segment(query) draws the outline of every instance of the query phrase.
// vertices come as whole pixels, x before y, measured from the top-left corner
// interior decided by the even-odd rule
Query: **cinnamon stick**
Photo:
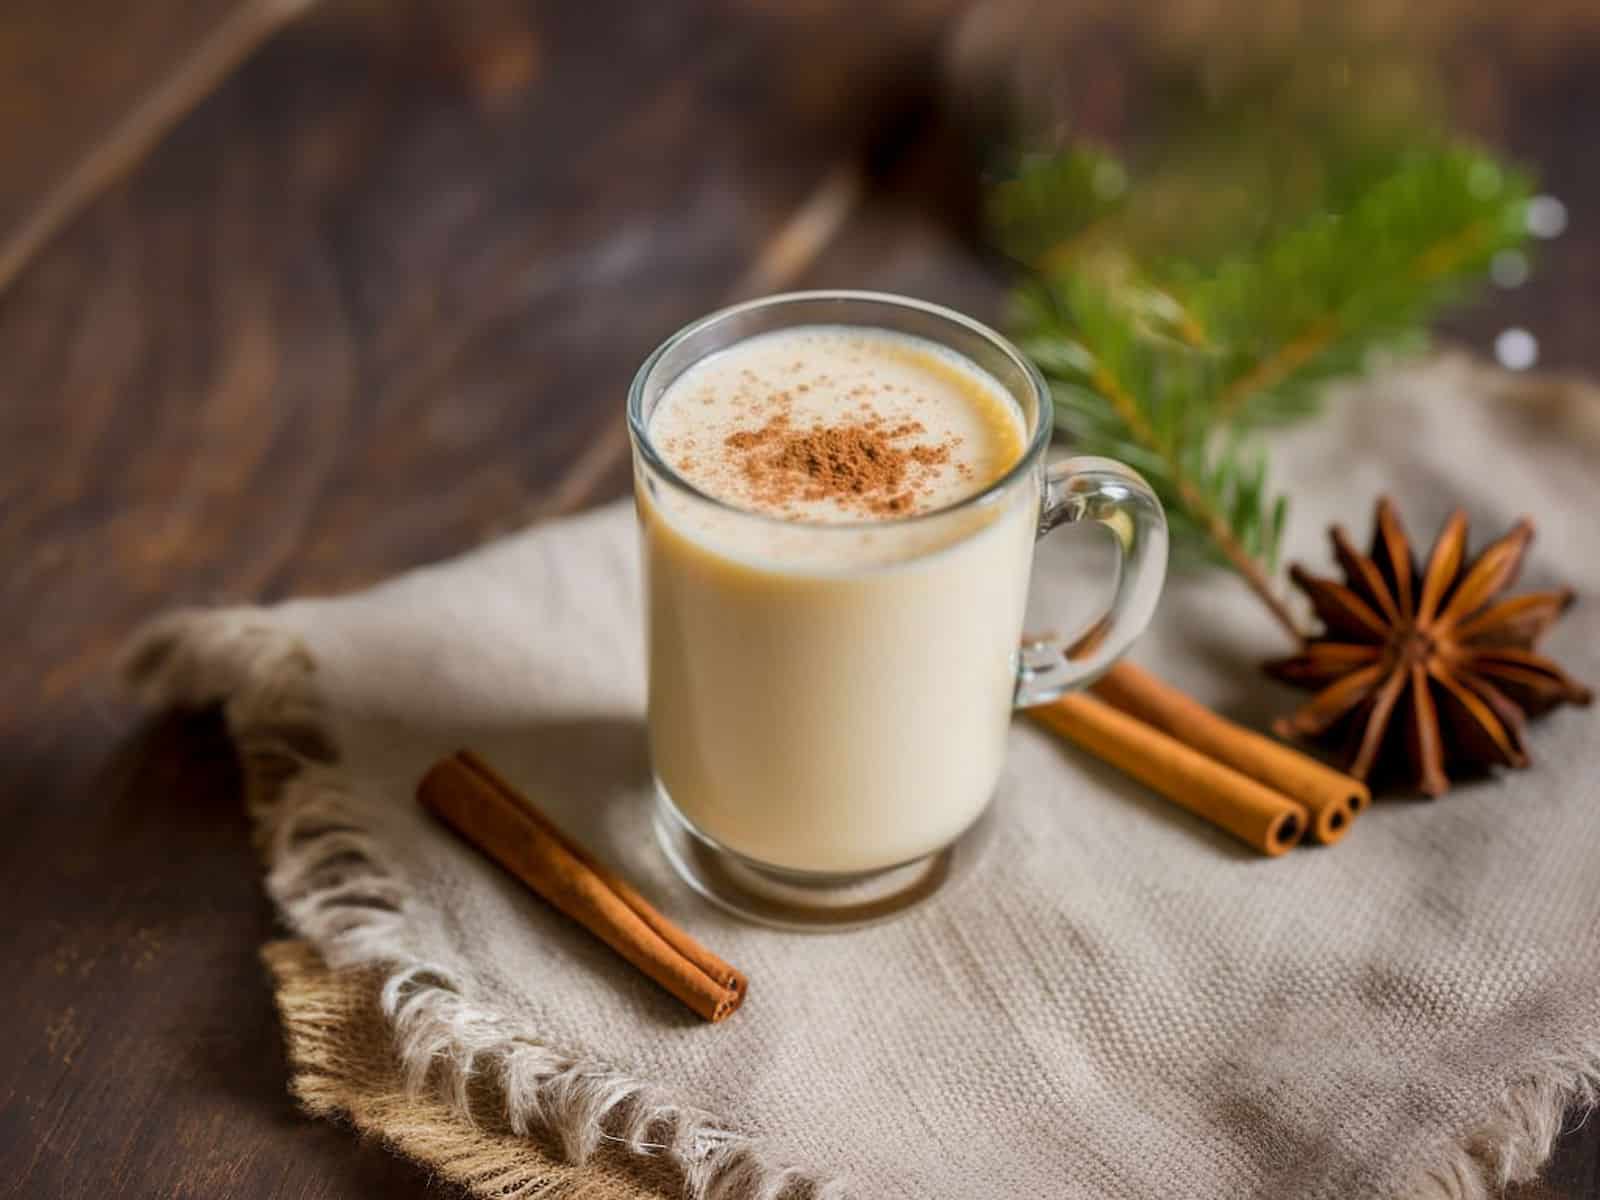
[[[465,750],[434,765],[419,784],[418,799],[429,811],[523,882],[550,904],[589,931],[708,1022],[722,1021],[741,1005],[748,985],[745,977],[656,910],[632,886],[564,836],[476,754]]]
[[[1347,834],[1356,815],[1370,803],[1370,792],[1366,785],[1298,750],[1230,721],[1135,665],[1122,662],[1113,667],[1091,688],[1098,697],[1207,755],[1305,805],[1311,815],[1311,836],[1325,844],[1335,843]]]
[[[1301,840],[1310,821],[1306,807],[1275,790],[1244,775],[1125,712],[1086,695],[1070,695],[1027,711],[1032,718],[1262,853],[1272,856],[1283,854]]]

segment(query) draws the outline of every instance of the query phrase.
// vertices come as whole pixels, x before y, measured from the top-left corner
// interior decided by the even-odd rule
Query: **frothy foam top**
[[[669,386],[650,416],[649,437],[665,461],[700,491],[742,509],[801,522],[834,523],[890,519],[938,510],[982,490],[1016,464],[1025,447],[1025,429],[1014,402],[999,382],[965,357],[924,339],[877,329],[821,325],[799,327],[755,336],[695,363]]]

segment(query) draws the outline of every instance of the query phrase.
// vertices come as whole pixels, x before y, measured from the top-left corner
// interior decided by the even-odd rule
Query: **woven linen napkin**
[[[1474,1196],[1537,1171],[1569,1105],[1592,1102],[1600,1064],[1600,730],[1584,711],[1555,713],[1533,733],[1534,769],[1460,787],[1439,802],[1381,801],[1339,847],[1262,860],[1099,764],[1019,721],[985,859],[927,903],[888,924],[821,937],[747,927],[700,902],[668,869],[649,832],[639,580],[632,512],[616,506],[542,527],[350,597],[177,614],[157,621],[131,648],[128,670],[154,703],[223,703],[244,761],[272,897],[334,987],[308,986],[305,948],[273,951],[291,1037],[320,1039],[296,1058],[301,1093],[318,1112],[338,1109],[483,1195],[637,1194],[645,1186],[697,1197],[1029,1198]],[[1389,374],[1340,396],[1324,420],[1281,439],[1276,471],[1297,497],[1289,553],[1329,572],[1324,524],[1341,519],[1363,540],[1375,496],[1392,492],[1420,542],[1459,504],[1474,518],[1474,548],[1526,511],[1539,522],[1524,585],[1574,584],[1585,597],[1547,643],[1581,679],[1600,681],[1600,545],[1593,510],[1600,471],[1600,397],[1575,385],[1519,379],[1451,357]],[[708,1027],[423,814],[413,790],[428,763],[465,744],[483,753],[574,836],[750,977],[749,1001],[727,1023]],[[1257,662],[1284,649],[1277,630],[1235,580],[1216,573],[1175,579],[1135,658],[1225,712],[1259,724],[1300,699],[1259,676]],[[1034,575],[1040,613],[1090,612],[1100,600],[1078,568],[1102,549],[1089,534],[1046,539]],[[350,1059],[370,1074],[373,1043],[393,1057],[380,1105],[341,1075],[338,1029],[351,1029]]]

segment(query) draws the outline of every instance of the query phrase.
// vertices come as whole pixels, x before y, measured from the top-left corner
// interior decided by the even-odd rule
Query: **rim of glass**
[[[641,364],[634,376],[628,392],[627,411],[630,440],[652,470],[676,488],[716,508],[754,520],[792,527],[800,524],[809,529],[843,531],[906,526],[944,516],[992,501],[1030,471],[1050,439],[1053,422],[1046,417],[1051,402],[1048,386],[1038,368],[1007,339],[983,323],[947,307],[895,293],[850,289],[823,289],[778,293],[726,306],[690,322],[665,339]],[[762,513],[712,496],[682,477],[657,452],[649,436],[643,411],[644,386],[661,359],[678,345],[722,321],[754,310],[815,301],[861,302],[914,310],[964,328],[994,348],[1019,369],[1035,393],[1037,417],[1022,454],[1008,470],[978,491],[939,508],[907,516],[848,522],[806,522]]]

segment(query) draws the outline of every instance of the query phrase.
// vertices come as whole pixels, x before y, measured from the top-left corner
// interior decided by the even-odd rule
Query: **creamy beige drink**
[[[650,735],[654,769],[674,805],[701,833],[740,855],[771,866],[816,873],[860,872],[907,862],[950,844],[984,810],[1001,770],[1039,499],[1036,479],[941,513],[1007,474],[1024,455],[1028,430],[1010,393],[974,363],[930,341],[864,327],[804,325],[754,336],[693,363],[669,384],[649,416],[649,440],[674,473],[721,506],[652,480],[638,489],[649,600]]]

